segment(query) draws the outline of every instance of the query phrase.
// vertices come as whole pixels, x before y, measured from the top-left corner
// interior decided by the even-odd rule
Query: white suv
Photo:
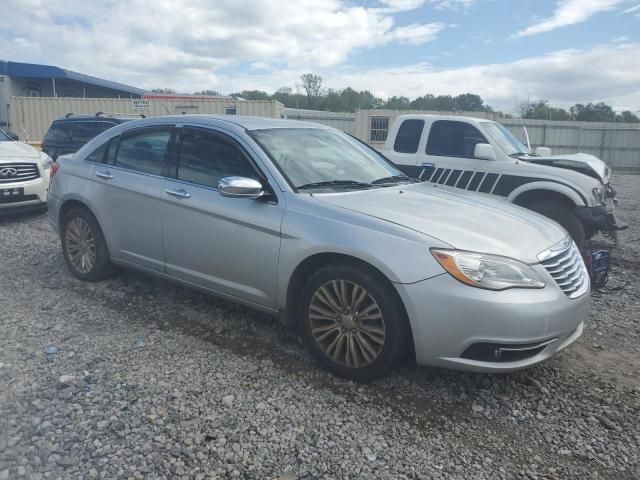
[[[408,175],[436,184],[473,192],[491,194],[534,211],[555,220],[569,232],[578,245],[582,245],[599,230],[611,234],[626,227],[616,220],[614,207],[615,193],[610,184],[610,168],[595,156],[582,153],[575,154],[551,155],[550,149],[540,146],[533,153],[499,123],[479,118],[417,114],[399,116],[391,127],[382,153]]]
[[[50,170],[53,162],[47,154],[39,151],[27,144],[14,140],[0,129],[0,214],[46,209],[47,195],[50,178]]]

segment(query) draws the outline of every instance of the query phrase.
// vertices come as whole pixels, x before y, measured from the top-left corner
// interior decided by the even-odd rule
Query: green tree
[[[615,117],[617,122],[632,123],[640,123],[640,118],[636,115],[630,111],[626,110],[628,111],[623,111]]]
[[[577,104],[569,109],[574,120],[578,121],[597,122],[614,122],[616,119],[616,115],[612,107],[600,101],[599,103]]]
[[[409,98],[402,96],[398,97],[394,96],[385,101],[384,108],[398,110],[405,110],[411,108],[411,102]]]
[[[564,109],[550,106],[548,100],[539,100],[535,101],[523,103],[518,109],[521,117],[528,119],[559,120],[571,120],[571,115]]]
[[[271,96],[267,92],[258,90],[243,90],[243,91],[231,94],[231,96],[238,97],[248,100],[270,100]]]
[[[321,95],[322,91],[322,77],[318,75],[312,73],[302,74],[300,78],[301,81],[300,86],[306,94],[307,98],[307,108],[311,108],[313,104],[315,99]]]
[[[176,91],[170,88],[155,88],[150,90],[152,91],[150,92],[154,93],[173,94],[177,93]]]
[[[219,92],[215,90],[212,90],[208,89],[206,90],[198,91],[194,92],[194,95],[209,96],[221,96],[223,95]]]
[[[455,111],[474,112],[479,112],[486,111],[486,107],[482,98],[478,95],[469,93],[465,93],[457,96],[453,98],[454,109]]]

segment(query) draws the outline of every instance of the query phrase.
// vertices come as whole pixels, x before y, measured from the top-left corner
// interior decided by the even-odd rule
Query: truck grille
[[[0,163],[0,185],[14,183],[24,182],[36,179],[40,177],[40,175],[37,164],[33,163],[10,163],[8,164]]]
[[[590,283],[588,273],[581,255],[575,243],[571,242],[569,247],[557,255],[541,262],[542,264],[550,274],[564,293],[570,298],[576,298],[582,295],[588,291]]]

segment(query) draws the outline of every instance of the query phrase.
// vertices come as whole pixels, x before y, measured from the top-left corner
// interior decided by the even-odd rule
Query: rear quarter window
[[[44,138],[44,142],[60,143],[67,142],[70,137],[70,130],[69,125],[62,123],[56,123],[54,122],[49,129],[46,134]]]
[[[73,125],[73,134],[72,138],[74,142],[86,143],[101,133],[114,126],[114,123],[106,122],[79,122]]]

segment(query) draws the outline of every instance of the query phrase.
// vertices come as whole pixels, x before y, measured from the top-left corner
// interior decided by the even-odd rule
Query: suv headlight
[[[598,187],[594,187],[592,190],[593,195],[596,201],[597,202],[602,203],[604,200],[604,191],[602,188]]]
[[[493,290],[503,290],[511,288],[543,288],[545,284],[532,267],[517,260],[506,257],[466,251],[452,250],[432,249],[431,252],[434,257],[447,272],[462,283],[475,287]]]
[[[47,154],[45,152],[41,152],[40,156],[40,160],[42,168],[46,170],[51,168],[52,163],[54,163],[53,159]]]

